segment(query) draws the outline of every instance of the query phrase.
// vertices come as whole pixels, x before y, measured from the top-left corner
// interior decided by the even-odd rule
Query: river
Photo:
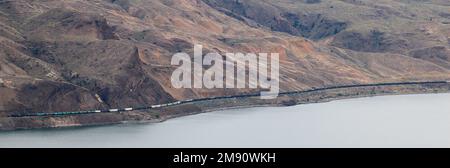
[[[109,126],[74,128],[29,130],[21,131],[0,132],[0,147],[141,147],[450,147],[450,94],[422,94],[420,95],[405,95],[385,96],[340,100],[324,103],[311,104],[286,107],[266,107],[226,110],[177,118],[160,123],[115,125]]]

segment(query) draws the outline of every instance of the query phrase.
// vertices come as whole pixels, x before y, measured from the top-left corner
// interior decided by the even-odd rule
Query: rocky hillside
[[[171,56],[179,51],[192,53],[194,44],[203,44],[205,52],[279,52],[281,60],[280,84],[282,90],[296,90],[329,85],[383,82],[435,80],[450,80],[450,3],[446,0],[380,0],[376,2],[369,0],[72,0],[68,1],[54,0],[37,1],[33,0],[0,0],[0,116],[15,113],[25,113],[35,111],[58,111],[135,106],[172,101],[176,99],[183,99],[251,92],[251,90],[235,90],[175,89],[171,87],[170,76],[175,67],[170,65]]]

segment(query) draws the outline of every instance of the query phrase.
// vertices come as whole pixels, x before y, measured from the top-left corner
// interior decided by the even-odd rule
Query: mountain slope
[[[170,65],[171,56],[178,52],[192,53],[194,44],[204,44],[204,53],[211,52],[280,52],[281,63],[280,82],[282,90],[297,90],[315,87],[346,84],[425,80],[450,80],[449,45],[450,29],[448,13],[450,7],[446,1],[427,1],[385,0],[379,3],[364,0],[358,1],[343,0],[339,1],[311,0],[305,1],[283,0],[275,1],[237,0],[90,0],[61,1],[57,0],[36,1],[30,0],[0,1],[0,94],[0,115],[38,111],[57,111],[123,107],[168,102],[172,100],[235,94],[254,91],[247,89],[175,89],[171,87],[170,80],[171,73],[176,67]],[[423,15],[413,14],[420,11]]]

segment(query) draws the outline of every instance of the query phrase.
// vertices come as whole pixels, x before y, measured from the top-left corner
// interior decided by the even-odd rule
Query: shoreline
[[[78,129],[98,127],[108,126],[121,125],[125,125],[148,124],[155,124],[164,122],[173,119],[196,115],[201,114],[226,110],[240,109],[255,108],[262,107],[260,108],[269,107],[288,107],[290,106],[278,105],[273,105],[268,104],[264,105],[255,105],[245,106],[225,107],[214,109],[210,109],[205,111],[199,112],[180,115],[169,116],[163,119],[157,119],[138,121],[123,121],[119,123],[107,123],[79,125],[56,127],[34,128],[26,129],[4,130],[0,130],[0,133],[14,132],[19,131],[46,130],[51,131],[55,130],[74,129]],[[441,94],[450,94],[450,90],[446,92],[424,93],[417,93],[395,94],[381,94],[373,96],[368,95],[368,96],[347,97],[337,98],[336,99],[311,103],[292,105],[293,106],[298,106],[310,104],[314,104],[327,103],[335,101],[355,99],[366,98],[376,97],[391,96],[414,95],[418,95]]]
[[[243,109],[252,108],[257,108],[262,107],[260,108],[269,107],[289,107],[291,106],[277,105],[272,105],[269,104],[265,105],[253,105],[245,106],[225,107],[215,109],[211,109],[204,111],[201,112],[182,115],[169,117],[162,120],[146,121],[136,121],[138,122],[130,121],[125,121],[121,124],[136,124],[155,123],[159,123],[164,122],[171,119],[178,118],[206,113],[215,112],[225,110]],[[396,94],[381,94],[373,96],[367,95],[369,96],[362,96],[348,97],[336,98],[336,99],[317,102],[301,104],[291,105],[294,106],[298,106],[310,104],[317,104],[326,103],[343,100],[357,99],[364,98],[379,97],[388,96],[392,96],[413,95],[419,95],[440,94],[449,94],[450,92],[450,91],[446,92],[428,93],[416,93]]]
[[[340,100],[371,97],[403,95],[425,94],[438,93],[450,93],[450,84],[444,85],[418,85],[413,87],[407,86],[367,87],[353,89],[339,89],[315,92],[313,93],[302,93],[294,95],[285,95],[281,96],[275,100],[263,100],[256,98],[235,98],[228,100],[211,100],[164,108],[157,110],[151,110],[135,112],[130,112],[99,114],[88,114],[76,116],[35,117],[27,117],[18,119],[4,118],[0,118],[0,132],[11,131],[41,129],[50,129],[73,128],[90,127],[125,124],[137,124],[160,123],[172,119],[192,115],[223,110],[240,109],[260,107],[279,107],[318,103],[322,103]],[[7,119],[13,122],[18,122],[9,127],[2,127]],[[27,120],[32,123],[37,121],[41,125],[25,124]],[[89,117],[96,118],[96,120],[90,120]],[[80,122],[87,118],[87,122]]]

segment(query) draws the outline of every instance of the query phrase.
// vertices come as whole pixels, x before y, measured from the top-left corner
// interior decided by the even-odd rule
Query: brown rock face
[[[280,52],[280,85],[282,91],[303,89],[324,86],[363,83],[450,79],[449,46],[450,33],[449,4],[445,1],[385,1],[373,2],[369,0],[353,1],[349,0],[333,1],[307,0],[298,1],[286,0],[158,0],[145,1],[123,0],[75,0],[71,1],[49,0],[44,1],[24,0],[0,1],[0,116],[41,111],[66,111],[137,106],[210,96],[229,95],[256,91],[248,89],[174,89],[170,82],[171,73],[177,67],[170,65],[172,55],[179,52],[193,53],[193,44],[204,45],[204,53],[215,52],[222,54],[229,52]]]
[[[269,28],[274,31],[285,32],[293,35],[306,37],[312,39],[320,39],[334,35],[342,31],[347,27],[347,23],[328,18],[319,13],[304,13],[299,10],[295,11],[280,8],[275,4],[256,1],[246,1],[224,0],[204,0],[204,2],[230,16],[244,21],[249,20],[254,21],[249,23],[255,23]],[[303,3],[309,4],[320,3],[320,1],[306,1]]]

